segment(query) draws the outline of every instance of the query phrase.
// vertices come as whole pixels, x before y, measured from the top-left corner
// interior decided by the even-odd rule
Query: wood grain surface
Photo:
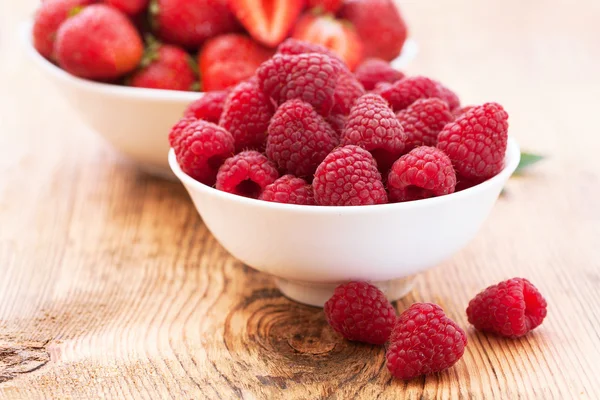
[[[400,3],[422,50],[407,72],[435,76],[459,92],[465,103],[499,101],[510,112],[510,130],[523,147],[549,156],[524,176],[513,178],[477,238],[452,259],[419,276],[413,292],[395,305],[400,312],[415,301],[438,302],[468,333],[469,344],[462,360],[449,371],[407,383],[392,380],[384,364],[384,349],[346,342],[329,329],[320,309],[299,305],[281,296],[268,276],[249,269],[228,255],[202,224],[182,186],[144,175],[85,127],[51,84],[25,58],[16,34],[19,23],[30,17],[37,1],[1,1],[0,8],[0,396],[10,399],[75,398],[352,399],[600,399],[600,135],[598,131],[598,109],[600,105],[600,4],[597,0],[407,1]],[[464,311],[469,299],[484,286],[512,276],[528,277],[545,295],[550,306],[546,322],[533,333],[519,340],[505,340],[475,332],[468,325]]]

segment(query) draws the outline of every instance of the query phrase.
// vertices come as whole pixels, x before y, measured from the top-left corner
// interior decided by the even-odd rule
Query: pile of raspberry
[[[455,321],[448,317],[440,306],[430,303],[415,303],[398,316],[394,307],[378,288],[366,282],[350,282],[337,287],[333,295],[325,304],[324,311],[328,322],[333,329],[348,340],[386,346],[387,368],[395,378],[407,380],[443,371],[457,363],[464,354],[467,343],[467,334]],[[541,324],[547,313],[547,303],[536,287],[524,278],[513,278],[488,287],[471,300],[466,311],[468,320],[477,330],[508,338],[520,338]]]
[[[324,47],[290,39],[280,45],[276,54],[260,66],[254,76],[227,91],[209,93],[192,103],[169,135],[170,144],[183,171],[198,181],[223,191],[260,200],[301,205],[356,206],[410,201],[445,195],[483,182],[502,171],[507,143],[508,115],[499,104],[493,103],[461,108],[457,95],[439,82],[423,76],[406,77],[383,60],[367,59],[352,73],[342,61]]]

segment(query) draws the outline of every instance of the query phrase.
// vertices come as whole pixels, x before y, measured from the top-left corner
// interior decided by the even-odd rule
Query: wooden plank
[[[0,8],[0,236],[0,394],[6,398],[281,398],[401,398],[600,399],[600,208],[600,159],[591,153],[600,147],[596,120],[600,82],[597,77],[600,53],[598,44],[600,9],[597,1],[544,0],[489,2],[402,2],[402,7],[422,50],[407,72],[435,76],[459,92],[466,104],[493,100],[504,104],[510,115],[511,132],[525,148],[550,156],[524,176],[512,179],[478,237],[454,258],[419,277],[412,293],[395,305],[400,312],[414,301],[436,301],[463,327],[469,327],[464,312],[468,300],[484,286],[515,275],[532,279],[549,301],[549,316],[540,329],[519,340],[504,340],[467,329],[469,344],[461,362],[446,372],[407,383],[392,380],[385,367],[383,348],[347,343],[329,329],[320,310],[290,302],[277,291],[269,277],[245,267],[228,255],[204,227],[181,185],[144,176],[85,127],[52,86],[23,56],[15,34],[19,22],[29,17],[37,1],[1,3]]]

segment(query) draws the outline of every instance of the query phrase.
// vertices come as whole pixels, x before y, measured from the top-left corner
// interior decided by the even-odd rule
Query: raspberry
[[[543,321],[547,313],[547,305],[546,301],[537,289],[528,280],[521,278],[513,278],[488,287],[471,300],[466,311],[469,321],[477,330],[494,333],[503,337],[516,338],[522,336],[540,325]]]
[[[386,102],[381,96],[374,94],[366,94],[357,100],[350,112],[341,139],[341,145],[351,144],[361,146],[370,152],[376,160],[380,170],[385,173],[393,163],[404,152],[406,136],[400,123]]]
[[[421,76],[417,76],[413,77],[407,77],[396,82],[380,91],[381,96],[388,101],[391,106],[395,111],[399,111],[405,109],[418,99],[436,97],[438,90],[438,83],[428,78]]]
[[[263,154],[253,150],[241,152],[234,156],[227,159],[223,165],[219,168],[216,180],[216,189],[246,197],[254,198],[258,198],[266,186],[274,182],[279,176],[277,169]]]
[[[182,134],[185,129],[191,124],[197,121],[197,118],[192,116],[185,116],[181,119],[172,127],[168,137],[170,147],[175,148],[179,146],[180,141],[183,136]]]
[[[347,116],[346,116],[342,114],[331,114],[326,120],[333,129],[334,130],[336,135],[336,139],[339,141],[347,120]]]
[[[407,154],[399,158],[393,165],[389,173],[388,180],[389,196],[391,202],[397,202],[417,200],[444,195],[454,192],[456,184],[456,176],[450,158],[440,150],[434,147],[421,146],[414,149]]]
[[[437,93],[435,97],[437,97],[441,99],[447,103],[449,107],[449,109],[453,111],[460,108],[460,100],[458,96],[451,90],[440,83],[437,83]]]
[[[447,103],[440,99],[436,98],[425,99],[417,100],[406,109],[398,112],[397,117],[404,130],[407,135],[406,148],[411,149],[420,146],[435,146],[437,143],[437,136],[447,123],[452,122],[454,118],[450,111]]]
[[[330,57],[337,60],[342,61],[335,53],[326,47],[319,44],[312,43],[292,38],[289,38],[279,45],[277,49],[277,54],[293,55],[311,53],[316,53],[328,55]]]
[[[202,96],[190,104],[188,106],[184,113],[184,117],[193,117],[217,124],[221,116],[226,99],[230,91],[214,91],[204,93]]]
[[[345,72],[340,75],[334,94],[334,105],[331,113],[347,115],[350,111],[351,108],[357,99],[365,94],[365,90],[360,82],[349,72]]]
[[[388,340],[396,319],[395,310],[383,293],[377,287],[365,282],[351,282],[337,286],[333,295],[324,305],[324,312],[331,327],[345,338],[349,340],[381,345]]]
[[[392,83],[384,82],[380,82],[375,85],[375,87],[370,92],[372,93],[381,95],[382,92],[392,87]]]
[[[273,107],[269,99],[260,90],[255,82],[250,81],[238,84],[231,92],[226,100],[219,124],[226,129],[231,132],[235,140],[236,152],[248,149],[264,150],[268,125],[273,113]]]
[[[381,59],[373,58],[366,60],[358,66],[354,73],[357,79],[359,80],[366,90],[373,90],[378,83],[393,83],[405,77],[402,72],[395,69],[387,62]]]
[[[217,171],[225,159],[233,154],[234,150],[234,140],[230,133],[224,129],[212,123],[201,120],[193,120],[185,118],[174,126],[170,134],[170,141],[181,169],[193,178],[207,185],[212,186],[215,182]]]
[[[387,203],[387,195],[375,160],[369,152],[360,147],[352,145],[348,145],[333,150],[318,167],[314,175],[313,186],[316,204],[327,206],[351,206],[381,204]]]
[[[266,95],[272,98],[277,104],[281,104],[290,99],[300,99],[310,104],[322,115],[327,116],[330,112],[334,104],[334,95],[339,75],[345,67],[338,61],[324,54],[310,53],[309,54],[287,55],[277,54],[258,68],[257,73],[260,87]]]
[[[428,303],[415,303],[402,313],[395,324],[390,337],[390,345],[386,352],[387,366],[394,377],[405,380],[409,380],[421,376],[441,371],[451,367],[462,357],[467,341],[466,333],[454,321],[447,317],[440,306]]]
[[[258,199],[273,202],[302,205],[314,205],[315,203],[312,187],[304,180],[289,174],[279,178],[271,184],[267,185]]]
[[[501,171],[504,165],[504,158],[507,145],[508,115],[498,103],[487,103],[473,108],[458,118],[452,123],[447,124],[438,136],[438,143],[437,147],[445,152],[453,162],[457,173],[468,179],[488,179]]]
[[[465,106],[456,109],[452,111],[455,118],[457,118],[460,116],[475,107],[473,106]]]
[[[313,108],[310,104],[298,99],[294,99],[286,102],[280,106],[274,115],[268,127],[268,133],[266,151],[267,156],[282,170],[300,177],[306,177],[311,176],[322,161],[337,144],[336,135],[333,129]]]

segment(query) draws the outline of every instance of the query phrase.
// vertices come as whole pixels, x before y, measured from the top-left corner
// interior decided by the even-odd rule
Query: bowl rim
[[[252,208],[282,210],[294,212],[307,213],[350,214],[380,210],[404,210],[432,206],[474,195],[498,184],[504,184],[517,168],[520,160],[520,148],[514,137],[508,136],[504,168],[495,176],[475,186],[446,195],[420,200],[406,202],[357,206],[338,206],[300,205],[271,202],[249,198],[221,191],[197,181],[182,171],[176,159],[174,149],[170,149],[168,156],[169,165],[176,176],[187,188],[198,192],[202,192],[226,201],[237,202],[244,206]]]
[[[33,21],[23,22],[20,28],[20,35],[27,54],[38,66],[60,80],[67,82],[82,89],[100,92],[111,95],[150,100],[169,100],[191,102],[197,99],[207,92],[196,92],[132,87],[114,84],[98,82],[77,77],[63,70],[39,54],[33,45]],[[416,57],[419,48],[415,40],[409,37],[405,42],[404,47],[400,55],[395,59],[390,62],[396,69],[403,68]]]

